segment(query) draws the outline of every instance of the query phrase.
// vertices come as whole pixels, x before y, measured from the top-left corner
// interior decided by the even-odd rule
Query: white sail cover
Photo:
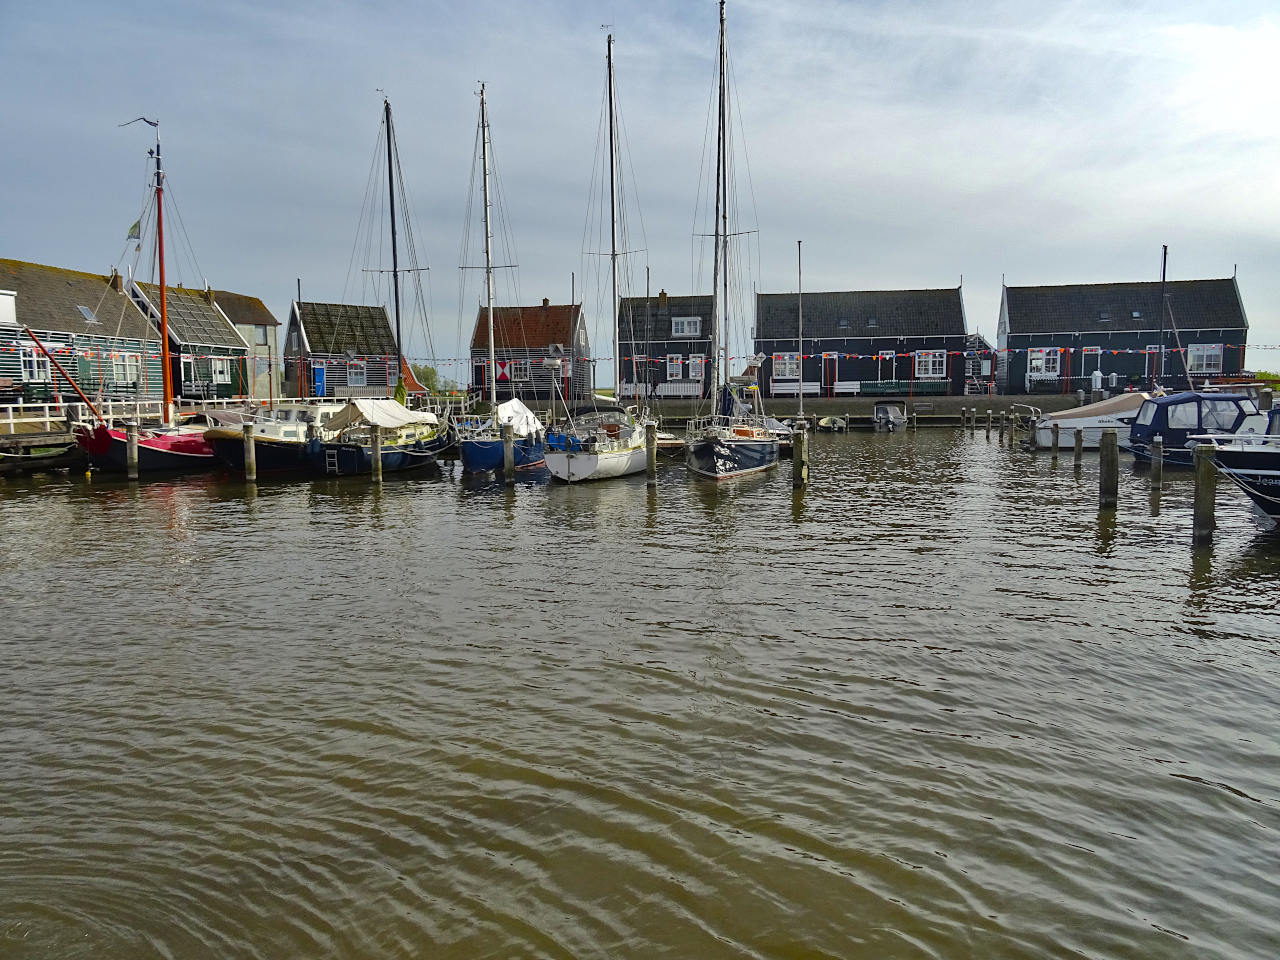
[[[410,424],[421,423],[435,425],[440,422],[435,413],[411,410],[392,399],[357,398],[350,401],[343,409],[333,416],[326,426],[328,430],[337,431],[344,429],[356,423],[364,422],[384,428],[399,428]]]
[[[497,420],[499,424],[512,424],[515,435],[520,436],[529,436],[543,429],[543,425],[537,416],[525,405],[518,399],[514,398],[497,405]]]

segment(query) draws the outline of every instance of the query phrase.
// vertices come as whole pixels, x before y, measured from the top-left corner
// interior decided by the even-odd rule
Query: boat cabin
[[[833,397],[842,395],[901,396],[964,394],[968,367],[965,355],[970,349],[960,288],[909,290],[820,292],[803,293],[803,329],[801,325],[801,299],[796,293],[756,295],[755,352],[764,356],[760,387],[772,397],[799,396],[802,383],[805,396]]]
[[[1101,388],[1111,392],[1147,388],[1153,381],[1167,389],[1192,389],[1208,380],[1240,375],[1249,327],[1235,277],[1223,279],[1167,281],[1162,312],[1160,282],[1114,283],[1019,287],[1003,286],[997,340],[997,384],[1003,394],[1064,393]]]
[[[1161,436],[1166,449],[1185,446],[1189,438],[1199,434],[1218,434],[1265,433],[1268,428],[1268,415],[1260,412],[1252,399],[1242,394],[1191,392],[1184,392],[1145,400],[1131,426],[1129,438],[1131,446],[1148,445],[1155,436]]]

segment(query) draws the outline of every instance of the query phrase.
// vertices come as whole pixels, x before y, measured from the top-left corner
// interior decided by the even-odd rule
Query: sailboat
[[[645,425],[632,411],[610,398],[596,397],[591,404],[580,404],[569,409],[563,427],[547,435],[546,465],[554,478],[570,483],[619,477],[638,473],[646,469]],[[617,242],[618,222],[616,181],[618,158],[612,48],[613,36],[607,37],[607,69],[611,250],[610,255],[611,279],[610,322],[613,328],[613,353],[615,394],[621,385],[618,322],[617,264],[618,256]]]
[[[163,221],[164,177],[157,121],[137,118],[156,129],[154,196],[156,205],[159,282],[160,337],[162,369],[162,426],[139,429],[137,437],[137,465],[140,473],[212,470],[217,463],[212,446],[203,437],[203,428],[185,428],[174,425],[174,398],[169,340]],[[112,471],[127,470],[129,441],[126,430],[112,426],[104,420],[95,425],[81,424],[75,428],[75,439],[86,452],[93,466]]]
[[[757,380],[760,358],[754,359],[743,375],[729,376],[727,370],[729,262],[728,257],[728,207],[729,203],[727,121],[728,116],[727,57],[725,30],[725,0],[720,1],[718,105],[711,346],[712,382],[716,389],[716,412],[710,416],[690,419],[685,442],[686,465],[692,473],[720,480],[758,472],[777,466],[780,440],[767,426],[761,404]],[[723,331],[725,363],[721,361]]]
[[[475,473],[498,470],[504,468],[504,449],[501,427],[508,424],[512,427],[514,464],[517,470],[541,467],[544,462],[544,427],[540,420],[516,397],[498,405],[494,327],[494,300],[491,223],[490,219],[489,134],[485,85],[480,86],[480,144],[483,174],[483,219],[485,238],[485,275],[489,385],[490,418],[465,432],[459,431],[458,446],[464,472]]]

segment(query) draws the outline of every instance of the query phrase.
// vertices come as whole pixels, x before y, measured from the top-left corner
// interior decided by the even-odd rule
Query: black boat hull
[[[761,472],[777,465],[779,457],[779,441],[735,440],[708,437],[690,441],[686,445],[686,464],[690,470],[700,475],[716,479],[726,479]]]

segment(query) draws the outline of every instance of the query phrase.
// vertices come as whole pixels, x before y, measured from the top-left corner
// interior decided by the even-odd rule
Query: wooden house
[[[710,391],[710,348],[713,329],[711,295],[671,296],[663,290],[655,297],[621,297],[617,319],[620,362],[618,398],[647,397],[703,397]]]
[[[806,396],[964,394],[967,371],[964,353],[970,349],[960,288],[909,290],[823,292],[803,293],[803,341],[800,337],[800,303],[797,294],[757,294],[755,348],[764,358],[759,383],[766,396],[798,396],[801,382]]]
[[[1235,278],[1173,281],[1166,282],[1164,315],[1161,323],[1160,281],[1003,288],[998,326],[998,384],[1005,393],[1065,393],[1091,388],[1099,371],[1106,389],[1146,388],[1153,379],[1169,390],[1186,389],[1205,380],[1238,375],[1243,368],[1248,322]]]
[[[0,402],[46,402],[60,395],[74,397],[74,392],[23,329],[30,328],[86,394],[94,398],[117,399],[158,398],[163,394],[159,336],[124,291],[120,274],[103,275],[14,260],[0,260]]]
[[[174,398],[190,400],[225,399],[249,396],[248,344],[216,303],[212,289],[194,290],[179,287],[166,287],[165,301],[169,338]],[[146,283],[131,279],[126,286],[126,292],[158,332],[161,319],[160,288],[158,284]]]
[[[552,394],[570,405],[590,395],[593,389],[590,346],[580,304],[554,305],[544,298],[540,306],[495,307],[493,313],[496,395],[499,402],[515,397],[534,409],[550,408]],[[486,399],[490,397],[489,345],[487,308],[479,308],[470,348],[472,370],[471,389]]]
[[[279,321],[273,316],[260,298],[215,289],[213,295],[215,304],[231,322],[248,345],[248,395],[255,399],[270,399],[279,395],[280,390],[276,374],[280,361],[278,338]]]
[[[365,397],[388,397],[394,394],[401,372],[396,368],[397,345],[385,308],[374,306],[294,301],[286,326],[284,351],[285,393],[290,396]]]

